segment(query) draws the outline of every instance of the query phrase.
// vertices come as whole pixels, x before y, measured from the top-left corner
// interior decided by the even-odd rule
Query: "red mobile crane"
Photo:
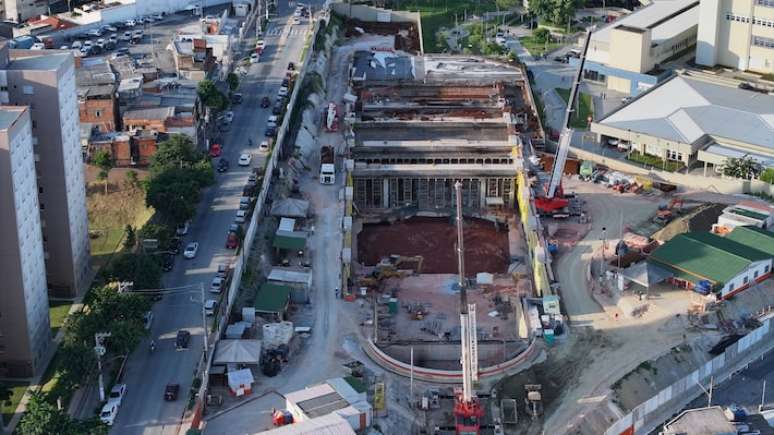
[[[539,191],[534,203],[540,215],[549,216],[562,215],[567,216],[567,209],[570,203],[569,199],[565,198],[561,182],[564,168],[567,158],[574,130],[570,126],[571,119],[577,99],[587,53],[591,36],[592,29],[588,29],[586,35],[583,48],[580,56],[579,63],[568,101],[561,133],[554,161],[550,179],[543,193]]]
[[[456,435],[480,435],[480,421],[484,413],[479,401],[473,389],[473,382],[478,380],[478,361],[475,305],[467,303],[466,289],[467,283],[465,276],[463,234],[462,199],[462,185],[458,180],[455,184],[456,202],[458,270],[461,302],[460,308],[461,340],[461,357],[463,376],[463,386],[461,390],[455,391],[455,401],[454,410]]]

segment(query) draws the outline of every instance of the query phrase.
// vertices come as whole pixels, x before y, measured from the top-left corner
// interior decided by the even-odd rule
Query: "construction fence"
[[[771,326],[771,319],[766,319],[760,327],[751,332],[729,347],[720,355],[709,361],[692,373],[677,381],[635,408],[608,428],[604,435],[625,435],[648,434],[676,412],[684,407],[703,392],[703,388],[707,390],[711,377],[714,384],[719,384],[733,376],[737,372],[742,370],[754,360],[763,356],[774,348],[774,330]]]

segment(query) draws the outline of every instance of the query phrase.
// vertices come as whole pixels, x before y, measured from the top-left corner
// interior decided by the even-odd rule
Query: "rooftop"
[[[651,42],[658,44],[676,36],[693,26],[697,26],[699,17],[699,0],[656,0],[649,5],[640,9],[625,17],[611,23],[593,33],[592,40],[597,41],[609,42],[611,29],[623,26],[629,29],[651,29]]]
[[[678,235],[655,250],[650,256],[651,260],[675,270],[719,285],[723,285],[755,261],[761,261],[771,258],[769,255],[756,249],[729,239],[707,232],[700,232],[696,231]]]
[[[285,311],[289,301],[291,289],[286,286],[275,284],[265,283],[260,288],[256,297],[254,306],[257,312],[261,313],[281,313]]]
[[[726,418],[722,409],[716,406],[715,407],[687,410],[678,415],[677,417],[665,425],[663,433],[667,435],[735,435],[737,432],[736,427]]]
[[[27,109],[25,106],[0,106],[0,130],[6,130],[12,126],[13,124]]]
[[[72,55],[70,52],[45,50],[10,50],[10,55],[11,61],[5,69],[12,70],[37,70],[56,71],[65,64]]]
[[[354,56],[352,77],[360,77],[365,80],[387,81],[398,80],[410,80],[415,77],[414,58],[406,55],[397,55],[391,52],[356,51]]]
[[[774,258],[774,233],[760,228],[749,226],[739,226],[726,236],[726,238],[733,241],[755,249],[765,253]]]
[[[329,435],[355,435],[355,432],[347,421],[342,417],[336,414],[329,414],[327,415],[275,428],[261,433],[268,435],[318,435],[322,434]]]
[[[123,113],[123,120],[165,120],[175,115],[175,107],[156,107],[154,108],[147,108],[132,110],[128,110]]]
[[[678,75],[647,92],[627,105],[601,119],[597,124],[649,135],[673,141],[691,144],[707,136],[728,139],[765,148],[774,152],[774,96],[711,82],[685,75]],[[673,97],[680,94],[680,98]]]

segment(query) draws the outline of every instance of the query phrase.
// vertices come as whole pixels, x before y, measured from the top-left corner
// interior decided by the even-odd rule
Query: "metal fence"
[[[716,384],[721,383],[743,368],[755,359],[764,355],[774,347],[774,328],[771,328],[771,319],[767,319],[762,325],[726,349],[724,353],[707,362],[698,369],[665,388],[648,400],[642,403],[612,425],[605,431],[605,435],[636,434],[647,434],[663,422],[677,410],[683,407],[702,392],[702,385],[707,385],[711,377]]]

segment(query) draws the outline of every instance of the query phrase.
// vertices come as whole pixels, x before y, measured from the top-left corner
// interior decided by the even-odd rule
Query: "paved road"
[[[285,26],[289,11],[280,9],[280,18],[275,18],[273,26],[285,27],[285,31],[275,36],[267,36],[267,45],[261,63],[251,65],[247,75],[242,80],[240,91],[244,96],[243,104],[234,108],[235,116],[232,128],[223,135],[225,149],[224,156],[232,162],[232,170],[217,176],[216,185],[206,192],[185,242],[197,240],[200,244],[198,256],[192,260],[177,259],[174,270],[165,277],[166,287],[186,287],[197,288],[192,292],[165,296],[154,308],[155,318],[151,331],[158,347],[152,355],[148,350],[147,342],[141,344],[131,357],[127,366],[125,380],[128,385],[128,392],[111,433],[116,434],[177,434],[181,417],[185,410],[194,371],[201,357],[203,344],[199,284],[207,287],[219,264],[232,259],[232,252],[224,248],[226,232],[235,215],[242,187],[248,177],[249,169],[236,166],[237,157],[244,152],[254,153],[253,165],[258,164],[259,156],[256,147],[248,148],[249,137],[256,146],[263,137],[263,130],[271,109],[260,109],[260,97],[267,95],[273,98],[279,87],[289,61],[298,61],[303,45],[303,32],[290,31],[293,26]],[[176,332],[181,329],[188,329],[193,335],[188,351],[176,351],[174,345]],[[180,398],[175,402],[163,402],[164,387],[168,383],[178,383],[181,387]],[[207,299],[216,296],[208,293]]]

